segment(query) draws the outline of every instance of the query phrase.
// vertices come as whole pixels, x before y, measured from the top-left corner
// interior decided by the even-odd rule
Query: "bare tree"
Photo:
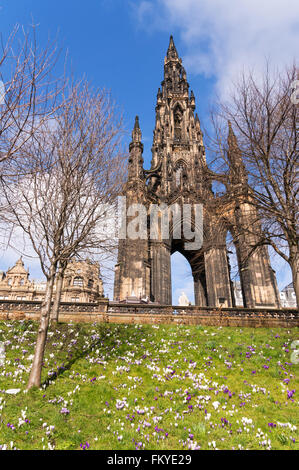
[[[272,73],[267,63],[262,80],[258,79],[252,72],[247,75],[243,74],[240,80],[236,83],[227,103],[221,102],[217,111],[213,117],[216,133],[217,148],[223,163],[230,163],[230,150],[226,144],[227,140],[227,122],[229,121],[230,130],[235,140],[235,150],[240,151],[247,175],[247,180],[240,182],[243,186],[243,195],[252,208],[252,213],[257,215],[257,224],[249,224],[243,228],[249,235],[254,234],[255,241],[250,248],[248,256],[261,245],[269,245],[290,265],[292,273],[294,289],[299,307],[299,265],[298,200],[299,183],[298,179],[299,147],[299,123],[298,104],[291,98],[293,94],[293,85],[298,73],[295,65]],[[228,182],[232,175],[232,170],[224,171],[225,165],[222,165],[221,171]],[[256,231],[259,219],[263,230]]]
[[[10,159],[22,157],[21,151],[24,144],[33,138],[35,132],[54,112],[58,105],[57,98],[63,86],[63,80],[50,77],[59,57],[56,41],[49,41],[44,47],[40,47],[37,41],[36,28],[34,24],[28,31],[16,26],[5,44],[1,37],[0,52],[0,150],[1,178],[5,173],[5,167],[3,163]]]
[[[58,323],[59,315],[59,309],[61,301],[62,290],[65,271],[67,267],[67,260],[61,260],[58,267],[56,275],[55,290],[55,295],[53,304],[51,312],[51,321],[57,323]]]
[[[41,268],[46,278],[46,292],[42,307],[33,363],[27,387],[40,386],[43,357],[50,317],[54,282],[58,270],[60,279],[63,274],[68,261],[89,251],[111,248],[111,237],[107,240],[103,234],[103,226],[109,218],[123,182],[122,173],[122,155],[120,141],[122,130],[121,119],[118,115],[108,93],[104,91],[92,91],[85,81],[69,87],[68,95],[63,97],[63,104],[55,114],[55,119],[48,120],[35,134],[34,139],[23,148],[24,160],[18,163],[18,168],[23,165],[31,168],[31,174],[26,173],[26,177],[15,176],[3,188],[12,223],[21,228],[28,238],[40,261]]]

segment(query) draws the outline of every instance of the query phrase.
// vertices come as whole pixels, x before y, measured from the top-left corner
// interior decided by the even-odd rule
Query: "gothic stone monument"
[[[212,181],[219,177],[209,169],[206,161],[203,137],[198,116],[194,115],[195,105],[194,92],[190,93],[185,70],[179,57],[172,37],[171,37],[164,64],[164,78],[158,91],[156,109],[156,120],[153,139],[151,169],[146,171],[143,167],[143,151],[142,136],[137,116],[129,148],[128,179],[123,191],[127,207],[135,203],[143,204],[149,212],[152,204],[165,204],[169,206],[177,204],[181,207],[185,204],[203,204],[203,244],[199,250],[186,249],[186,239],[173,235],[177,228],[170,223],[170,236],[163,239],[161,235],[152,240],[150,236],[137,239],[124,238],[119,240],[118,262],[115,268],[114,300],[121,301],[131,296],[134,291],[136,298],[147,298],[162,305],[171,305],[171,255],[177,251],[184,255],[190,264],[194,281],[195,305],[200,306],[215,306],[230,307],[235,305],[226,242],[227,231],[232,234],[237,255],[244,307],[252,308],[263,307],[279,308],[278,291],[274,274],[270,264],[267,248],[263,246],[256,250],[249,256],[250,248],[255,242],[254,235],[242,234],[242,224],[251,224],[260,230],[257,214],[245,199],[244,190],[247,176],[235,135],[229,125],[228,146],[228,156],[230,165],[229,184],[224,195],[215,195],[212,189]],[[190,224],[194,226],[194,218],[191,213]],[[148,232],[151,227],[148,221]],[[127,223],[131,222],[128,216]]]

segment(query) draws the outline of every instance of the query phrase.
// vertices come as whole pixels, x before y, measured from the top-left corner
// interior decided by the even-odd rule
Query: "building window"
[[[8,284],[8,285],[12,285],[12,278],[8,278],[8,282],[7,280]]]
[[[24,279],[21,279],[19,282],[20,286],[23,286],[24,284]]]
[[[176,186],[178,186],[178,188],[181,184],[181,179],[182,169],[180,166],[176,172]]]
[[[75,277],[73,281],[73,285],[76,286],[83,287],[83,278],[78,276],[76,277]]]
[[[177,165],[175,171],[175,183],[176,187],[181,188],[183,188],[185,185],[187,181],[187,170],[185,165],[184,162],[180,161]]]
[[[94,281],[91,279],[89,279],[88,282],[88,286],[91,290],[92,289],[94,285]]]
[[[177,105],[174,111],[174,130],[175,138],[176,140],[180,140],[182,135],[182,118],[183,120],[182,112],[181,108],[178,106]]]

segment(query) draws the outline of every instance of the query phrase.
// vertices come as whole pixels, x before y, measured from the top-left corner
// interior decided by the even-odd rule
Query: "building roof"
[[[7,275],[12,274],[28,274],[28,271],[25,269],[23,259],[22,261],[22,257],[21,257],[12,268],[8,269],[7,274]]]
[[[293,289],[293,283],[292,282],[290,283],[282,289],[282,292],[290,289]]]

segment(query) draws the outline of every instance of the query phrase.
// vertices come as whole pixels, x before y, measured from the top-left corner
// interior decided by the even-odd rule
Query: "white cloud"
[[[163,2],[158,1],[158,2],[150,0],[143,0],[140,2],[138,1],[136,5],[136,0],[132,0],[130,3],[131,9],[136,19],[136,25],[149,32],[156,30],[162,30],[167,29],[167,14],[165,15],[167,12],[164,7]],[[156,9],[156,3],[160,4],[158,5],[160,12],[163,10],[163,14],[158,14],[159,13]]]
[[[171,31],[178,30],[186,47],[184,62],[188,72],[216,78],[217,84],[217,89],[222,95],[226,93],[232,80],[236,78],[243,69],[248,67],[253,68],[258,72],[264,66],[266,57],[277,68],[298,58],[299,32],[299,0],[227,0],[150,0],[140,2],[136,8],[138,22],[147,29],[151,28]]]

